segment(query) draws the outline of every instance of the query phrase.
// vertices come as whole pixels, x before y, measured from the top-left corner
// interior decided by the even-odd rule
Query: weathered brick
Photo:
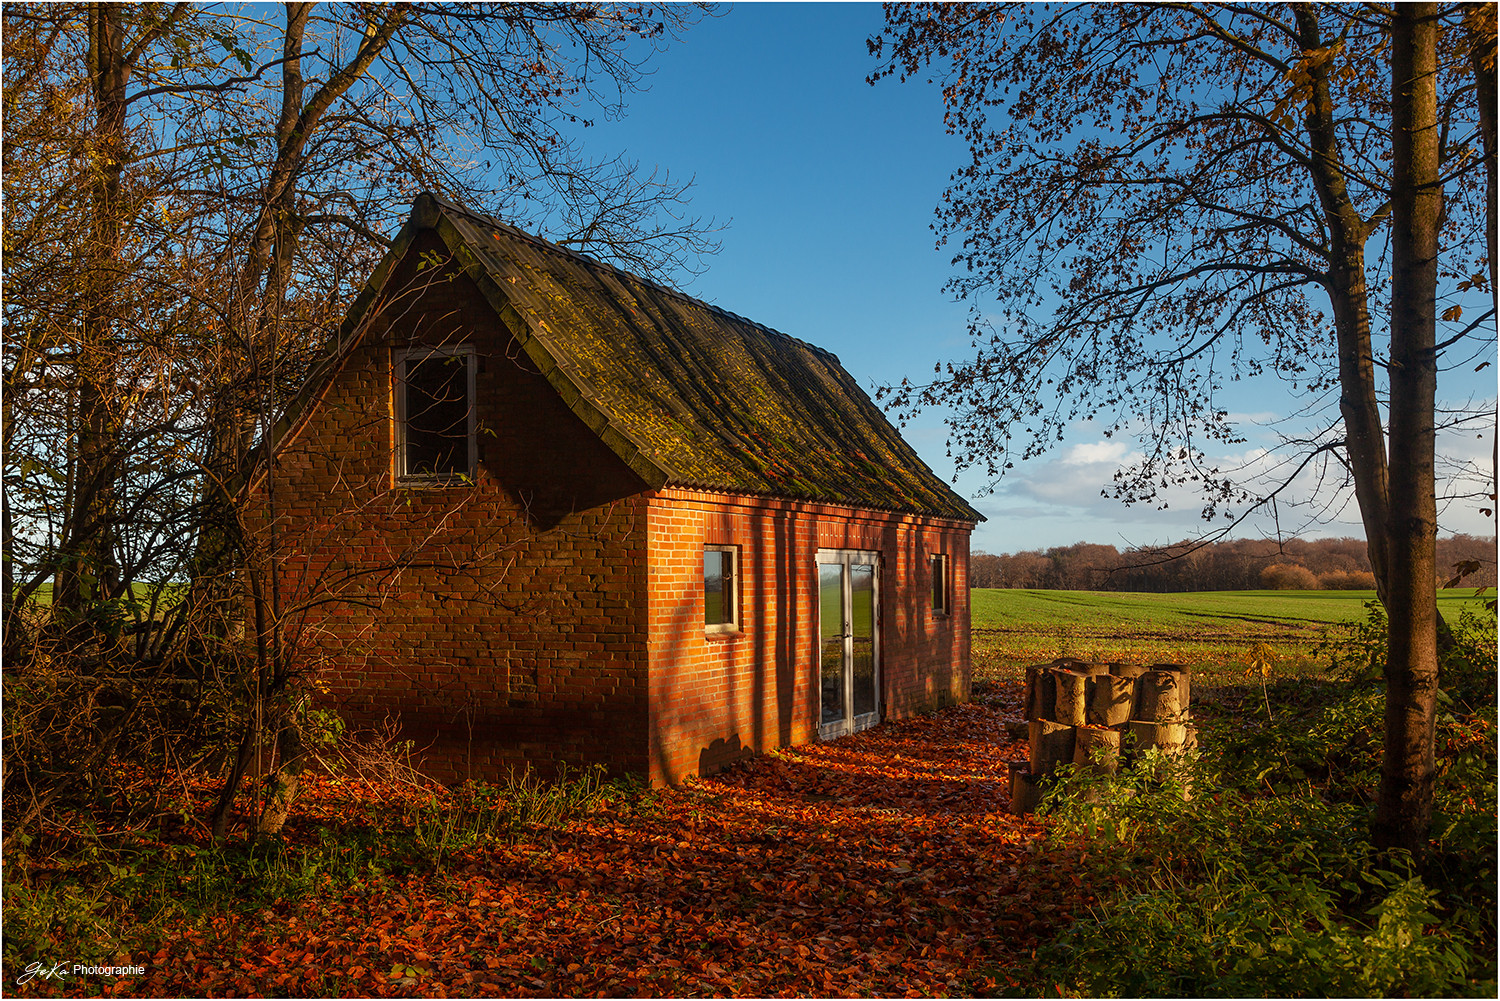
[[[816,739],[818,696],[817,548],[873,550],[881,555],[881,703],[889,719],[968,697],[970,682],[966,572],[970,523],[821,504],[671,487],[650,492],[564,403],[466,277],[435,287],[413,264],[425,247],[421,237],[392,280],[392,295],[271,470],[278,509],[276,551],[264,555],[279,576],[287,609],[341,587],[337,601],[310,604],[284,624],[303,638],[309,663],[321,658],[331,700],[357,729],[398,717],[429,770],[445,778],[500,778],[509,769],[600,762],[665,783],[721,767],[748,751]],[[391,351],[412,343],[472,345],[480,360],[477,422],[488,430],[472,485],[409,487],[394,482]],[[703,624],[702,546],[740,546],[742,632],[708,635]],[[931,615],[926,560],[933,552],[949,553],[954,573],[951,615]]]

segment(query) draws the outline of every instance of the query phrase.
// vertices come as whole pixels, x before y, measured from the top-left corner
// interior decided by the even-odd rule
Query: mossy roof
[[[408,229],[435,229],[575,412],[651,486],[673,485],[818,501],[976,521],[983,517],[925,464],[831,352],[553,244],[429,194],[419,195]]]

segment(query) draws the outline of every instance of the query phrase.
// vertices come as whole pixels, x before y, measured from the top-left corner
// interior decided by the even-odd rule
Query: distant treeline
[[[1293,540],[1232,540],[1203,545],[1186,541],[1163,547],[1119,550],[1115,546],[1088,543],[1000,555],[975,552],[970,561],[970,587],[1161,592],[1265,589],[1374,589],[1375,583],[1362,538]],[[1452,578],[1459,563],[1475,564],[1479,568],[1462,579],[1463,587],[1496,586],[1496,539],[1459,535],[1437,540],[1437,561],[1440,585]]]

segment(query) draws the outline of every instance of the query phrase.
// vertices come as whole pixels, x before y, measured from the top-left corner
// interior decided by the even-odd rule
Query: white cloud
[[[1068,465],[1088,465],[1102,463],[1110,463],[1118,467],[1126,458],[1129,453],[1129,448],[1125,443],[1117,441],[1101,441],[1089,443],[1078,443],[1070,446],[1060,461]]]

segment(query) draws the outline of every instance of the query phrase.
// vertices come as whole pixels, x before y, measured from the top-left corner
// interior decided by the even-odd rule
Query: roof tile
[[[646,457],[659,462],[671,484],[919,513],[973,521],[983,517],[929,469],[829,351],[545,241],[429,194],[437,210],[439,233],[445,219],[505,299],[509,301],[572,384]],[[435,218],[419,201],[412,220]]]

